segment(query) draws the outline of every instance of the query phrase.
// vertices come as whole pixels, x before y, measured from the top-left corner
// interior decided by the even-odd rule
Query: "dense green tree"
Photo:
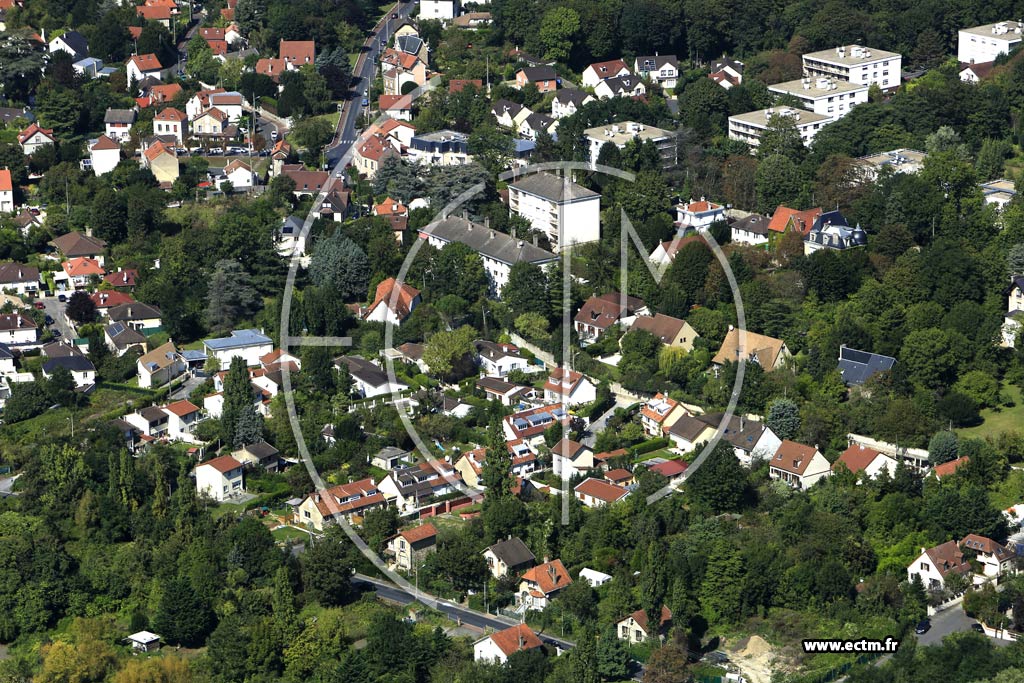
[[[206,311],[206,321],[211,331],[220,332],[236,329],[240,323],[251,318],[262,308],[262,300],[252,283],[251,277],[238,261],[224,259],[217,262],[210,278]]]
[[[202,644],[215,625],[216,617],[211,607],[201,593],[195,590],[186,579],[176,578],[169,581],[164,587],[154,619],[153,624],[165,641],[171,644],[178,644],[190,647],[196,647]]]
[[[353,593],[350,577],[353,565],[351,557],[352,547],[340,527],[331,527],[327,533],[302,555],[302,585],[309,598],[325,606],[337,606],[346,603]]]
[[[715,514],[739,509],[744,498],[746,487],[746,479],[745,472],[733,452],[731,445],[724,440],[719,442],[696,472],[688,477],[686,489],[690,498],[695,504]]]
[[[338,231],[334,235],[317,239],[313,247],[309,271],[310,278],[316,286],[331,288],[345,300],[359,300],[365,296],[370,276],[369,262],[365,253],[356,243]]]

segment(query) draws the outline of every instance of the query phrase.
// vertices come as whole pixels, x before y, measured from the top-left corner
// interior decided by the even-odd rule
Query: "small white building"
[[[584,91],[573,89],[563,89],[556,92],[551,104],[551,117],[555,119],[560,119],[574,114],[585,105],[597,100],[594,96]]]
[[[569,481],[574,477],[594,468],[595,464],[593,451],[586,445],[567,438],[562,438],[551,448],[552,466],[552,471],[564,481]]]
[[[126,70],[128,78],[130,84],[137,84],[148,76],[158,80],[162,80],[164,68],[155,54],[150,53],[142,55],[132,55],[126,63]]]
[[[580,482],[574,489],[574,494],[584,507],[595,508],[612,504],[626,498],[630,493],[629,489],[601,479],[590,477]]]
[[[376,289],[374,299],[367,309],[364,319],[368,321],[387,323],[400,326],[421,302],[421,295],[419,290],[405,283],[399,285],[396,279],[392,277],[380,282]]]
[[[147,631],[141,631],[126,637],[131,644],[133,650],[144,652],[157,651],[160,647],[160,636]]]
[[[477,340],[475,344],[482,375],[486,377],[493,377],[504,378],[511,370],[527,370],[530,362],[520,354],[518,347],[510,344],[498,343],[485,340]]]
[[[816,447],[810,446],[784,439],[769,463],[769,478],[782,480],[791,487],[798,489],[807,489],[814,485],[818,480],[831,475],[831,465]]]
[[[227,180],[237,190],[247,190],[252,188],[255,184],[255,174],[250,166],[239,159],[234,159],[224,167],[224,173]]]
[[[627,616],[616,623],[616,633],[619,639],[634,644],[642,643],[650,637],[657,637],[666,628],[672,619],[672,612],[668,607],[663,605],[661,610],[658,628],[652,629],[647,614],[644,610],[638,610]]]
[[[509,628],[494,633],[479,640],[474,643],[474,661],[484,663],[505,664],[510,656],[516,652],[541,648],[542,644],[540,640],[530,627],[524,624],[518,624]]]
[[[545,171],[528,175],[509,184],[509,209],[511,214],[520,216],[530,221],[532,227],[546,235],[553,250],[558,250],[565,246],[598,241],[600,237],[600,194],[576,184],[568,177],[561,178]]]
[[[590,568],[583,568],[579,573],[578,579],[587,581],[592,588],[597,588],[612,580],[613,576]]]
[[[981,580],[998,578],[1008,574],[1016,573],[1014,567],[1016,556],[1009,548],[989,538],[975,534],[969,534],[960,541],[959,546],[962,551],[972,553],[975,557],[975,561],[982,565]]]
[[[179,145],[184,144],[184,140],[188,133],[188,117],[184,112],[172,107],[166,107],[155,115],[153,123],[153,133],[159,136],[173,136]]]
[[[204,349],[208,357],[217,359],[222,369],[227,369],[235,356],[243,359],[249,367],[256,367],[260,365],[260,357],[273,352],[273,343],[270,337],[266,336],[261,330],[253,329],[233,330],[228,337],[203,340]]]
[[[459,0],[419,0],[419,6],[418,19],[435,19],[444,22],[450,21],[459,15],[461,8]]]
[[[925,589],[933,591],[944,589],[946,577],[954,573],[969,577],[972,572],[971,566],[955,541],[951,540],[929,549],[922,548],[920,556],[907,567],[908,580],[912,582],[916,577],[920,578]]]
[[[363,398],[400,393],[409,387],[396,379],[393,383],[387,374],[382,368],[368,360],[358,356],[342,356],[334,360],[335,367],[346,366],[353,383],[353,392]]]
[[[132,109],[119,109],[107,108],[104,118],[105,133],[106,137],[118,142],[124,142],[130,139],[132,129],[137,117],[136,111]]]
[[[621,59],[610,60],[610,61],[594,63],[585,68],[582,73],[581,80],[583,86],[594,88],[602,81],[611,78],[631,75],[628,65]]]
[[[243,465],[229,455],[225,455],[200,463],[194,470],[197,493],[201,495],[205,495],[214,500],[220,502],[239,496],[244,493]]]
[[[0,343],[15,347],[37,344],[39,337],[39,330],[35,322],[29,317],[19,313],[0,314]]]
[[[634,63],[634,73],[654,83],[661,85],[665,90],[670,91],[675,89],[680,72],[678,61],[676,55],[657,55],[637,56]]]
[[[768,243],[768,227],[770,220],[765,216],[758,214],[750,214],[730,224],[731,238],[732,243],[756,246]]]
[[[70,374],[75,384],[75,389],[86,391],[95,385],[96,379],[96,368],[88,358],[77,352],[71,354],[54,357],[45,360],[42,366],[42,373],[45,378],[50,378],[58,368],[66,369]]]
[[[706,229],[714,223],[726,219],[725,206],[707,200],[703,196],[699,201],[691,201],[685,204],[676,205],[677,221],[682,228]]]
[[[91,168],[95,175],[100,176],[114,170],[120,161],[121,157],[121,149],[119,143],[105,135],[101,135],[97,140],[91,142],[89,147]]]
[[[38,268],[15,262],[2,262],[0,266],[0,291],[16,294],[20,296],[33,295],[39,291],[40,274]]]
[[[840,456],[832,466],[832,472],[836,473],[844,469],[856,474],[864,473],[869,479],[876,479],[882,472],[886,472],[890,477],[894,475],[898,464],[895,459],[874,449],[868,448],[859,444],[851,444]]]
[[[53,134],[53,129],[46,129],[42,128],[35,123],[31,123],[29,126],[18,134],[18,142],[21,146],[24,154],[29,157],[41,148],[47,145],[53,145],[57,142]]]
[[[571,407],[591,403],[596,400],[596,387],[590,379],[581,373],[565,368],[554,368],[544,386],[544,400],[549,403],[563,403]]]
[[[760,143],[760,138],[768,128],[773,117],[784,116],[792,118],[800,135],[801,140],[805,146],[809,146],[818,132],[833,120],[828,116],[809,111],[798,110],[787,107],[771,107],[766,109],[730,116],[728,120],[729,138],[748,144],[752,152],[756,150]]]
[[[957,56],[958,62],[965,64],[980,64],[994,61],[1000,54],[1007,54],[1018,46],[1022,40],[1022,29],[1024,29],[1024,22],[1018,21],[1004,21],[996,23],[958,30],[958,43]]]
[[[902,76],[902,58],[900,54],[857,45],[837,46],[834,50],[823,50],[803,55],[803,75],[810,78],[831,77],[865,86],[877,85],[884,90],[895,88],[900,85]]]
[[[817,114],[828,116],[833,120],[837,120],[850,112],[854,106],[868,101],[868,85],[846,81],[833,77],[820,77],[814,78],[806,77],[802,79],[769,86],[769,91],[778,95],[784,95],[792,97],[799,101],[802,107]]]

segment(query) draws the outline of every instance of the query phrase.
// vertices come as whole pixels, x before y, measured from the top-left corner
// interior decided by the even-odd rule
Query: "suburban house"
[[[483,340],[478,340],[474,343],[477,354],[477,358],[483,376],[502,378],[508,375],[509,371],[516,370],[529,371],[529,361],[520,352],[518,347],[514,345]]]
[[[630,491],[626,488],[602,479],[588,477],[574,487],[574,495],[585,507],[594,508],[599,507],[617,502],[629,495]]]
[[[503,431],[507,441],[521,440],[530,446],[534,446],[543,442],[543,432],[557,422],[561,423],[568,420],[568,415],[560,403],[525,410],[503,417]]]
[[[712,363],[717,366],[721,366],[728,362],[750,361],[757,362],[767,373],[782,366],[791,355],[784,341],[749,331],[745,332],[745,340],[741,339],[742,335],[740,330],[731,326],[719,350],[712,359]]]
[[[195,136],[200,136],[215,137],[225,135],[227,127],[229,126],[230,122],[227,114],[219,109],[214,107],[207,110],[192,119],[189,124],[191,132]]]
[[[498,124],[504,127],[518,129],[519,124],[533,112],[517,103],[504,99],[499,99],[492,104],[491,112]]]
[[[402,97],[406,84],[412,84],[417,87],[426,85],[428,78],[428,69],[426,63],[416,55],[390,48],[381,55],[381,65],[384,90],[383,95]]]
[[[276,472],[280,470],[282,463],[279,450],[265,441],[259,441],[242,447],[232,452],[231,456],[246,467],[259,467],[269,472]]]
[[[551,104],[551,117],[557,120],[574,114],[584,105],[597,100],[594,96],[584,91],[573,89],[564,89],[557,92]]]
[[[172,107],[166,107],[155,115],[153,123],[153,130],[155,135],[169,135],[174,136],[179,145],[183,144],[185,138],[188,134],[188,119],[187,115],[179,110]]]
[[[413,512],[434,498],[458,491],[459,476],[451,464],[444,461],[420,462],[414,465],[390,471],[379,485],[379,492],[402,513]]]
[[[646,87],[643,81],[638,77],[631,75],[624,75],[601,80],[594,88],[595,96],[599,99],[609,99],[619,97],[627,97],[638,98],[646,95]]]
[[[957,574],[969,577],[972,572],[971,566],[956,541],[952,540],[928,549],[921,548],[921,554],[907,568],[908,580],[912,582],[918,577],[926,590],[933,591],[944,589],[946,577],[952,574]]]
[[[35,322],[30,318],[20,313],[12,313],[10,314],[0,314],[0,342],[10,347],[19,347],[35,345],[38,341],[40,332]]]
[[[615,627],[618,638],[633,644],[643,643],[649,637],[662,635],[672,620],[672,612],[668,607],[663,605],[661,609],[659,623],[656,632],[652,633],[647,613],[643,610],[638,610],[618,621]]]
[[[142,55],[132,55],[126,63],[126,69],[129,83],[137,84],[148,77],[158,80],[162,80],[164,69],[155,54],[150,53]]]
[[[76,390],[87,392],[91,390],[95,384],[96,378],[96,369],[94,365],[86,356],[76,353],[49,358],[42,364],[42,373],[45,378],[50,378],[58,368],[63,368],[69,372],[75,384]]]
[[[117,109],[107,108],[104,118],[105,135],[112,140],[120,142],[124,142],[130,139],[131,131],[137,117],[136,111],[132,109]]]
[[[680,348],[688,352],[693,350],[695,341],[700,336],[689,323],[683,320],[658,313],[653,316],[640,316],[636,318],[629,330],[641,330],[649,332],[659,339],[663,345],[675,348]]]
[[[135,301],[116,305],[108,309],[107,316],[110,321],[122,323],[126,326],[139,331],[156,330],[162,327],[162,313],[157,307]]]
[[[807,489],[814,485],[817,481],[831,474],[831,465],[816,447],[804,445],[787,439],[783,440],[769,464],[769,478],[782,480],[791,487],[799,489]]]
[[[805,54],[802,56],[804,76],[810,78],[829,77],[865,86],[876,85],[883,90],[888,90],[899,86],[902,78],[902,56],[897,53],[860,46],[854,44]]]
[[[664,460],[660,462],[656,462],[652,461],[646,461],[654,464],[649,464],[648,470],[655,473],[667,479],[670,484],[674,484],[682,480],[683,476],[688,468],[688,463],[680,460]]]
[[[0,213],[10,213],[14,211],[13,179],[10,170],[5,168],[0,171]]]
[[[532,227],[546,235],[552,250],[557,251],[566,246],[600,240],[600,205],[601,195],[576,184],[568,177],[562,178],[546,172],[539,172],[515,180],[508,185],[508,199],[510,214],[521,216],[529,221]]]
[[[595,467],[594,453],[588,446],[567,438],[562,438],[551,448],[552,470],[555,475],[560,476],[563,481],[568,481],[574,476],[581,474]]]
[[[33,122],[25,129],[20,132],[17,137],[18,142],[26,156],[30,156],[43,147],[47,145],[53,145],[57,142],[53,134],[53,129],[45,129]]]
[[[2,262],[0,266],[0,288],[3,292],[14,293],[20,296],[33,295],[39,291],[40,275],[38,268],[14,262]]]
[[[486,448],[479,448],[466,452],[455,462],[455,469],[460,475],[466,484],[474,488],[485,488],[481,478],[486,460]],[[533,452],[524,444],[520,442],[507,442],[507,446],[512,459],[510,474],[514,477],[521,477],[536,470],[537,459]]]
[[[1007,574],[1015,573],[1016,554],[1007,547],[989,538],[975,534],[969,534],[960,541],[959,546],[968,558],[974,554],[973,560],[981,565],[981,576],[989,578],[999,578]]]
[[[602,146],[610,144],[621,150],[631,141],[650,142],[657,148],[664,168],[668,168],[677,164],[676,136],[673,132],[631,121],[626,121],[589,128],[584,131],[589,151],[588,160],[591,168],[595,170]]]
[[[385,470],[391,470],[400,467],[403,461],[413,462],[415,459],[410,452],[393,446],[388,446],[379,450],[372,458],[368,456],[368,460],[372,466]]]
[[[804,255],[809,255],[816,251],[823,249],[829,249],[838,251],[867,245],[867,237],[866,233],[859,224],[855,227],[850,227],[845,217],[838,211],[830,211],[816,217],[812,224],[811,229],[804,239]]]
[[[373,301],[367,309],[363,320],[401,325],[409,316],[421,300],[420,291],[405,283],[399,285],[395,278],[391,277],[377,284]]]
[[[199,116],[202,112],[215,108],[227,115],[228,121],[237,122],[243,117],[243,96],[238,92],[226,90],[222,88],[215,89],[201,90],[188,100],[185,106],[185,114],[187,119],[193,119]]]
[[[469,152],[469,139],[466,134],[446,129],[427,133],[414,135],[411,139],[407,151],[408,158],[410,162],[435,166],[442,166],[465,165],[473,159]]]
[[[426,523],[413,528],[402,531],[387,541],[387,553],[393,555],[396,568],[406,572],[410,572],[421,564],[425,556],[436,549],[437,531],[433,524]]]
[[[554,135],[558,126],[558,121],[542,113],[531,113],[519,124],[518,129],[519,136],[524,140],[536,141],[540,133],[546,133],[550,135]]]
[[[514,384],[495,377],[484,377],[478,379],[475,386],[482,391],[488,400],[498,400],[502,405],[511,406],[520,405],[524,403],[535,403],[538,396],[536,389],[531,386],[526,386]]]
[[[388,158],[401,158],[400,154],[392,144],[383,134],[370,135],[358,148],[353,158],[353,164],[366,178],[372,178],[383,163]]]
[[[649,314],[646,303],[641,299],[615,292],[611,292],[598,296],[591,296],[583,305],[574,318],[574,326],[582,347],[595,342],[603,333],[617,323],[626,328],[630,327],[637,317]]]
[[[326,171],[308,171],[303,164],[283,164],[280,170],[280,175],[291,178],[295,184],[293,195],[297,198],[308,196],[312,197],[318,195],[326,185],[330,177]]]
[[[588,66],[582,73],[581,82],[583,86],[594,88],[602,81],[609,78],[632,75],[629,69],[623,59],[617,59],[604,62],[595,63]]]
[[[810,111],[798,110],[782,106],[769,108],[731,116],[728,119],[728,135],[730,139],[746,143],[754,154],[759,145],[761,137],[768,129],[775,117],[790,117],[794,123],[804,145],[809,147],[818,131],[833,120],[830,116]]]
[[[868,101],[868,85],[845,81],[832,77],[820,77],[814,78],[806,77],[802,79],[769,86],[769,91],[774,94],[791,98],[799,102],[801,106],[811,112],[828,117],[834,121],[848,114],[854,106]]]
[[[689,235],[682,237],[676,237],[670,240],[662,242],[656,247],[648,257],[650,262],[656,266],[665,267],[669,266],[675,259],[678,253],[685,247],[690,244],[700,244],[707,248],[707,242],[704,238],[704,233],[698,233]]]
[[[558,593],[572,583],[570,575],[560,560],[549,561],[545,558],[543,563],[529,569],[521,575],[519,587],[517,594],[517,604],[524,606],[526,609],[543,610]]]
[[[709,78],[721,87],[727,90],[742,83],[745,66],[744,63],[725,57],[714,61],[709,66]]]
[[[307,495],[295,509],[294,518],[296,524],[309,527],[320,532],[324,531],[325,527],[341,517],[361,517],[367,510],[384,507],[386,503],[384,497],[377,489],[374,479],[367,478],[358,481],[334,486],[324,490]]]
[[[543,267],[558,260],[558,256],[537,246],[469,220],[465,217],[449,216],[432,223],[420,230],[420,238],[427,240],[429,244],[437,249],[441,249],[447,244],[454,242],[463,243],[481,255],[490,286],[490,294],[498,299],[502,289],[507,282],[512,266],[519,262],[526,262]]]
[[[167,428],[167,437],[173,440],[195,443],[201,443],[194,435],[195,428],[201,422],[203,418],[200,408],[187,400],[179,400],[166,405],[161,409],[168,415]]]
[[[699,201],[692,201],[676,206],[677,222],[681,228],[706,229],[716,222],[725,220],[725,206],[711,202],[702,197]]]
[[[681,417],[688,414],[687,410],[678,402],[662,393],[658,393],[643,404],[640,411],[641,423],[646,434],[653,438],[659,438]]]
[[[174,150],[160,141],[156,141],[143,152],[141,162],[142,168],[148,168],[162,187],[170,187],[179,176],[180,170],[178,158]]]
[[[224,166],[223,172],[226,179],[235,190],[247,190],[253,187],[256,183],[256,179],[255,174],[250,166],[245,162],[240,159],[234,159]]]
[[[525,624],[518,624],[503,630],[498,631],[482,638],[474,643],[474,661],[501,665],[506,663],[511,655],[517,652],[538,649],[542,648],[542,642],[530,627]]]
[[[876,479],[884,470],[890,476],[894,475],[898,463],[895,459],[874,449],[857,444],[851,444],[832,465],[831,470],[835,473],[845,469],[855,474],[863,473],[868,479]]]
[[[1002,21],[996,23],[958,30],[957,59],[960,63],[969,64],[979,64],[993,62],[999,55],[1008,54],[1022,43],[1022,21]]]
[[[139,332],[128,327],[120,323],[113,323],[104,327],[104,339],[110,351],[119,357],[133,348],[137,348],[143,355],[146,351],[147,345],[146,337]]]
[[[139,379],[139,386],[143,388],[156,388],[164,385],[185,372],[185,365],[173,343],[169,341],[137,359],[137,372]]]
[[[637,56],[634,62],[634,73],[652,82],[660,85],[666,90],[670,91],[675,89],[680,71],[678,61],[675,55],[660,55],[656,54],[652,56]]]
[[[412,98],[408,95],[381,95],[378,100],[378,109],[381,114],[385,114],[397,120],[412,121]]]
[[[596,386],[584,374],[565,368],[554,368],[544,386],[544,401],[552,403],[563,403],[571,407],[590,403],[596,400]]]
[[[769,243],[768,232],[769,219],[765,216],[758,214],[751,214],[730,224],[731,242],[756,246]]]
[[[839,351],[838,367],[844,382],[848,386],[860,386],[877,374],[890,371],[896,363],[896,359],[892,357],[854,349],[842,344]]]
[[[105,135],[104,135],[90,142],[89,148],[90,154],[89,160],[91,168],[95,175],[100,176],[113,170],[120,161],[121,155],[121,149],[119,144]]]
[[[971,83],[978,83],[987,78],[992,72],[995,65],[993,61],[988,63],[960,64],[958,74],[961,81]]]
[[[539,92],[543,94],[557,90],[560,80],[556,72],[552,67],[543,65],[534,67],[523,67],[516,72],[515,77],[516,87],[520,89],[531,83],[536,86]]]
[[[515,575],[531,567],[535,562],[535,556],[519,538],[511,536],[505,540],[501,540],[486,549],[483,554],[489,569],[493,577],[499,579],[508,575]]]
[[[244,493],[243,472],[242,464],[229,455],[225,455],[200,463],[194,470],[197,491],[198,495],[205,495],[216,501],[221,502],[240,495]]]
[[[88,57],[89,53],[88,43],[84,36],[76,30],[66,30],[61,35],[54,38],[49,42],[48,49],[51,55],[61,50],[71,56],[73,62],[79,61]]]
[[[123,421],[135,429],[142,441],[152,441],[167,436],[170,414],[158,406],[148,406],[122,416]]]
[[[90,286],[92,278],[101,279],[105,274],[105,270],[97,260],[87,257],[77,257],[61,262],[61,270],[55,272],[53,277],[56,288],[62,291],[80,289]]]
[[[392,383],[389,379],[388,374],[376,364],[359,356],[342,356],[334,359],[334,366],[340,368],[344,363],[353,382],[352,392],[363,398],[368,398],[380,395],[386,395],[405,391],[409,387],[397,379]]]
[[[780,205],[772,215],[768,226],[769,236],[769,242],[773,242],[789,231],[798,231],[804,238],[808,235],[815,221],[822,213],[822,209],[818,207],[801,211]]]
[[[419,0],[419,13],[418,15],[420,19],[439,19],[442,23],[452,20],[460,14],[461,6],[460,0]]]
[[[226,337],[203,340],[204,350],[208,357],[216,359],[223,370],[228,369],[234,357],[242,358],[250,368],[261,365],[260,358],[273,351],[273,341],[260,330],[251,329],[234,330]]]
[[[931,473],[939,480],[945,477],[951,476],[957,472],[961,467],[966,466],[969,462],[969,456],[962,456],[953,460],[937,465],[931,469]]]

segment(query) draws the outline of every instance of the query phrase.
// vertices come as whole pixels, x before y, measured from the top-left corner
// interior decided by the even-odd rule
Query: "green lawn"
[[[309,534],[296,528],[284,526],[273,530],[272,535],[277,542],[287,542],[296,540],[305,541],[309,539]]]
[[[985,409],[980,412],[984,422],[978,426],[956,430],[959,435],[982,438],[988,436],[994,436],[1002,432],[1021,431],[1024,420],[1024,398],[1019,387],[1012,385],[1005,385],[1000,389],[1003,396],[1010,399],[1014,403],[1013,407],[1003,407],[996,409]]]
[[[226,515],[239,515],[245,511],[245,503],[220,503],[213,508],[211,512],[211,516],[213,519],[217,519]]]
[[[642,462],[657,458],[661,458],[673,460],[679,458],[676,454],[667,448],[663,448],[647,453],[641,455],[637,457],[636,462]]]

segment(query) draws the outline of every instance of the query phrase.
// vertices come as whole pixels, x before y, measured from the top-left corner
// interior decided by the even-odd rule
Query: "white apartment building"
[[[544,172],[529,175],[508,185],[510,213],[528,219],[533,228],[546,234],[553,249],[557,250],[565,246],[596,241],[600,239],[600,194],[577,185],[568,178],[563,178]]]
[[[1024,22],[1016,21],[1005,21],[996,23],[958,30],[958,45],[957,58],[959,62],[967,64],[978,64],[991,62],[1001,54],[1007,54],[1021,44],[1024,27]]]
[[[798,100],[803,108],[814,113],[824,115],[836,120],[848,114],[854,106],[868,101],[868,85],[840,80],[836,78],[824,77],[812,78],[806,77],[802,79],[769,86],[769,91],[779,95],[788,95]]]
[[[418,16],[421,19],[437,19],[443,22],[452,20],[459,15],[461,9],[459,0],[420,0],[420,4]]]
[[[819,130],[833,120],[829,116],[809,111],[796,110],[786,107],[764,109],[729,117],[729,138],[747,143],[753,152],[758,147],[762,134],[766,131],[773,116],[789,116],[793,118],[802,141],[805,146],[809,145]]]
[[[631,121],[627,121],[596,127],[585,130],[585,136],[588,142],[589,154],[589,164],[595,168],[602,146],[607,143],[612,143],[621,151],[630,140],[637,139],[644,141],[652,140],[657,147],[661,156],[664,168],[669,168],[677,163],[675,134],[665,130]]]
[[[902,58],[900,54],[856,45],[838,46],[833,50],[824,50],[803,55],[803,75],[810,78],[829,77],[866,86],[875,84],[884,90],[897,87],[901,84],[901,72]]]

